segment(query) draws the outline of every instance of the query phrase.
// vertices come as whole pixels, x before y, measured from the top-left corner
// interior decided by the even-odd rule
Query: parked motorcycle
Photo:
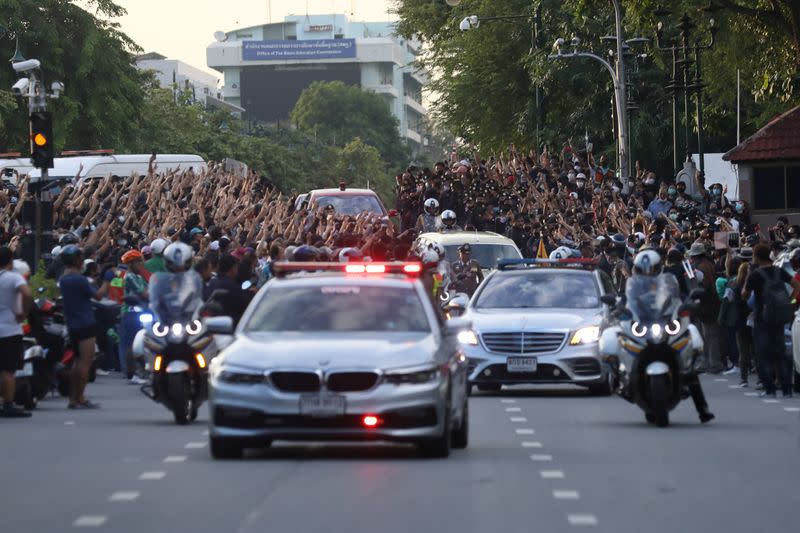
[[[15,376],[16,385],[14,402],[29,410],[35,409],[38,401],[45,397],[50,388],[51,379],[44,351],[35,338],[25,336],[23,340],[25,350],[24,355],[24,365],[22,369],[16,371]]]
[[[202,282],[195,271],[177,273],[159,273],[150,280],[150,314],[141,314],[140,319],[144,327],[135,337],[133,345],[134,356],[148,361],[146,367],[152,371],[152,383],[142,386],[141,391],[150,398],[171,410],[176,424],[183,425],[196,419],[199,407],[207,398],[207,365],[215,351],[212,337],[214,321],[231,321],[226,316],[201,320],[200,312],[202,307]]]
[[[599,349],[602,356],[619,375],[618,394],[628,401],[637,405],[644,411],[648,421],[662,427],[669,425],[669,412],[675,408],[680,401],[689,397],[688,381],[694,377],[694,361],[703,353],[703,339],[695,325],[690,323],[689,316],[702,292],[697,290],[692,291],[687,302],[682,304],[677,279],[669,273],[654,277],[635,276],[628,281],[625,306],[618,310],[619,325],[608,328],[601,335]],[[610,305],[616,304],[616,298],[607,295],[602,300]]]

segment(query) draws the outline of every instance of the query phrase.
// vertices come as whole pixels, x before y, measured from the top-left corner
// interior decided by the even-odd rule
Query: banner
[[[310,60],[356,58],[356,44],[355,39],[320,39],[318,40],[277,40],[255,41],[243,41],[242,50],[242,60],[247,61],[280,60]]]

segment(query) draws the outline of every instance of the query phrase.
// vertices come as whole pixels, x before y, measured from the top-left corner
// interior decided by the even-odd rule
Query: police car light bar
[[[522,267],[544,267],[559,268],[563,267],[591,269],[598,265],[598,260],[589,258],[569,258],[567,259],[554,260],[548,259],[501,259],[498,263],[498,270],[507,270]]]
[[[348,274],[398,274],[408,276],[417,276],[423,271],[421,263],[399,262],[382,262],[362,263],[358,262],[344,263],[318,262],[276,262],[272,264],[273,273],[278,277],[301,272],[336,272]]]

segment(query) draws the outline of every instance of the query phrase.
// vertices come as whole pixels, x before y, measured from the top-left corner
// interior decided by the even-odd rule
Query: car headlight
[[[637,322],[633,322],[631,328],[633,335],[637,337],[644,337],[647,333],[648,328],[646,326],[642,325]]]
[[[469,345],[474,346],[478,344],[478,340],[477,336],[474,331],[470,330],[465,330],[458,333],[457,338],[458,342],[465,345]]]
[[[681,328],[681,324],[678,320],[673,320],[670,324],[665,325],[665,331],[670,335],[674,335],[678,334]]]
[[[226,383],[246,385],[252,385],[266,382],[264,374],[251,373],[224,369],[217,374],[217,379]]]
[[[570,341],[570,345],[587,344],[593,343],[599,341],[600,329],[598,326],[591,326],[579,329],[574,333]]]
[[[163,325],[159,322],[155,322],[152,327],[152,330],[155,336],[161,338],[166,337],[169,333],[169,326]]]
[[[430,382],[436,380],[439,376],[439,369],[436,367],[417,370],[395,371],[385,374],[384,378],[386,382],[394,385],[409,384],[421,384]]]

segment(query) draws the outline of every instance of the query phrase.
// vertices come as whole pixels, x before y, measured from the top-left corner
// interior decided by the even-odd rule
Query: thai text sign
[[[276,40],[254,41],[243,41],[242,59],[246,61],[273,60],[307,60],[350,58],[356,58],[356,46],[355,39],[323,39],[319,40]]]

